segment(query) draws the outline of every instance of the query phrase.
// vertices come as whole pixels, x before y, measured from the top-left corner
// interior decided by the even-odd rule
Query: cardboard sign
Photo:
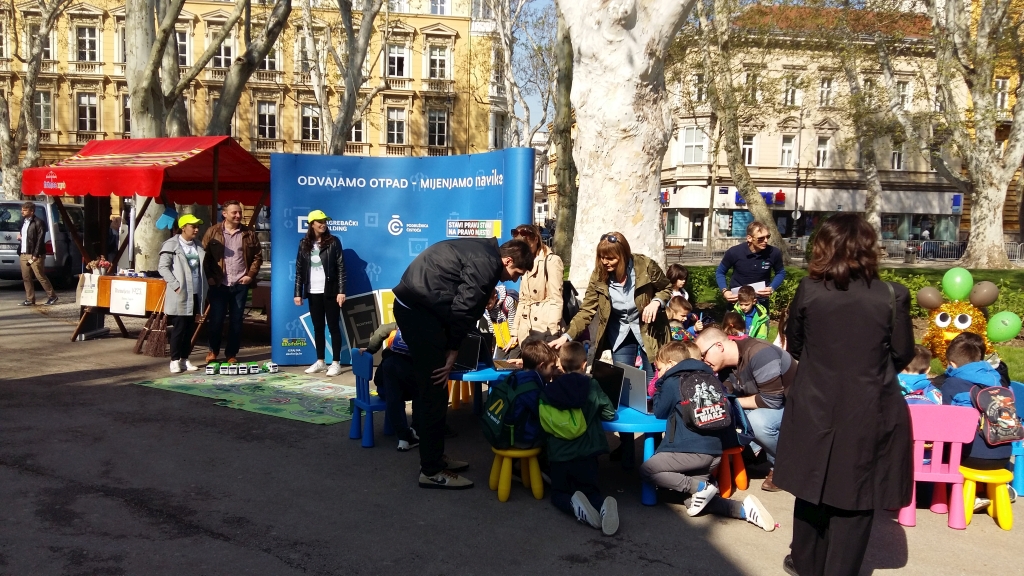
[[[347,297],[341,309],[343,324],[349,340],[353,347],[364,348],[368,345],[373,333],[380,324],[375,293],[370,292]]]
[[[109,307],[110,313],[115,314],[138,316],[146,316],[146,297],[147,283],[127,280],[112,280],[110,284],[110,300]]]
[[[98,280],[100,276],[96,274],[82,274],[83,282],[79,303],[80,306],[98,306]]]

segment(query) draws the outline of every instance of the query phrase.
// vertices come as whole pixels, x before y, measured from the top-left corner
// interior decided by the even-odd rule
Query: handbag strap
[[[890,310],[891,314],[890,319],[890,330],[893,330],[895,327],[895,292],[893,287],[890,282],[885,282],[889,292],[890,298]]]

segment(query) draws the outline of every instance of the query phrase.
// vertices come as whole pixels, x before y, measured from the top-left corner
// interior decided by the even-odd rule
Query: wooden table
[[[81,332],[87,315],[97,313],[106,313],[112,315],[123,337],[127,338],[131,337],[120,318],[119,314],[110,311],[109,307],[110,303],[111,281],[141,282],[146,284],[146,294],[145,311],[147,317],[151,312],[156,312],[165,290],[166,284],[163,279],[147,277],[132,277],[108,275],[98,277],[97,286],[98,290],[97,297],[97,305],[85,307],[79,323],[71,337],[71,342],[75,341]]]

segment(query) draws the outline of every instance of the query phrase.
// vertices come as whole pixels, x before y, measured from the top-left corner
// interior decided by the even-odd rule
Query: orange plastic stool
[[[720,495],[724,498],[729,498],[735,489],[744,490],[748,489],[749,483],[748,478],[742,456],[743,447],[734,447],[724,449],[716,474]]]
[[[463,402],[471,402],[473,394],[471,383],[464,381],[457,381],[451,380],[449,381],[450,397],[450,403],[453,409],[460,409]]]
[[[541,448],[500,450],[492,447],[492,451],[495,455],[489,479],[490,490],[498,492],[499,501],[508,502],[511,488],[513,460],[517,458],[521,460],[521,474],[523,483],[526,488],[531,488],[535,498],[541,500],[544,496],[544,487],[537,457],[541,450]]]

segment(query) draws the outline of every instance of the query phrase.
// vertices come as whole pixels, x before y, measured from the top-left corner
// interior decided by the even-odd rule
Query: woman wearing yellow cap
[[[178,218],[177,224],[181,232],[164,242],[160,251],[158,270],[166,283],[164,305],[164,310],[172,327],[168,335],[171,356],[170,373],[179,373],[183,370],[192,371],[199,370],[188,359],[192,349],[191,338],[194,327],[195,314],[203,310],[208,284],[202,265],[205,254],[203,247],[195,240],[201,220],[190,214],[184,214]]]
[[[303,297],[308,299],[310,315],[314,328],[314,336],[317,359],[305,372],[314,373],[326,370],[328,376],[335,376],[341,373],[339,358],[342,341],[340,321],[340,309],[345,300],[345,272],[341,241],[332,235],[326,226],[329,218],[322,210],[314,210],[309,213],[307,235],[301,240],[296,260],[294,303],[301,307]],[[332,339],[332,362],[329,369],[325,362],[325,324],[330,331]]]

